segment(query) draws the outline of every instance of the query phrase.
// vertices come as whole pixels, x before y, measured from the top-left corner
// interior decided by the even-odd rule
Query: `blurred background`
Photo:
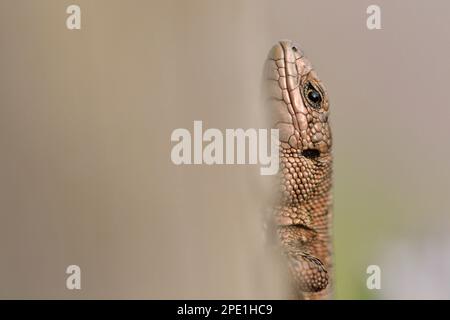
[[[192,130],[193,120],[202,120],[205,128],[258,128],[264,116],[259,98],[263,62],[272,44],[283,37],[299,43],[317,70],[330,94],[335,163],[334,195],[336,299],[450,298],[450,170],[448,83],[450,72],[449,20],[450,3],[443,1],[356,1],[218,1],[123,1],[1,0],[0,11],[0,298],[283,298],[283,287],[263,250],[264,241],[259,166],[244,165],[202,166],[175,166],[170,159],[172,131],[178,127]],[[73,263],[82,269],[82,290],[67,290],[65,269]],[[81,30],[66,29],[67,7],[72,4],[81,6]],[[375,264],[381,267],[381,290],[366,289],[367,266]],[[380,5],[382,30],[368,30],[366,8],[372,4]]]

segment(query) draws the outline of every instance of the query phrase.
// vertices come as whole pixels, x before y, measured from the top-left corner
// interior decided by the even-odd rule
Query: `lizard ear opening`
[[[301,152],[301,155],[309,159],[314,159],[319,157],[320,155],[320,151],[316,149],[306,149]]]

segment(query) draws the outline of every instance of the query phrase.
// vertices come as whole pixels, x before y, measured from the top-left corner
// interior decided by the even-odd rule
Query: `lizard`
[[[279,152],[279,171],[276,176],[276,198],[270,214],[277,245],[283,255],[293,297],[300,299],[322,299],[331,298],[332,292],[331,274],[332,262],[332,240],[331,236],[332,216],[331,208],[332,200],[331,192],[332,182],[332,140],[329,119],[329,101],[326,89],[311,64],[298,45],[289,40],[282,40],[275,44],[270,51],[266,60],[264,78],[267,107],[271,116],[271,127],[279,130],[278,148]]]

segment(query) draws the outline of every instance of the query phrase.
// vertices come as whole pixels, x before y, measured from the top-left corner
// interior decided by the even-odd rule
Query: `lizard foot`
[[[323,290],[328,286],[329,276],[322,262],[317,258],[308,253],[296,250],[294,251],[288,251],[287,254],[289,261],[289,267],[297,286],[300,291],[307,292],[318,292]]]

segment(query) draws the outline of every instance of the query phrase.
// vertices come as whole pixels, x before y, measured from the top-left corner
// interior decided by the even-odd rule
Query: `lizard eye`
[[[314,87],[311,83],[312,82],[309,82],[305,85],[304,90],[304,95],[307,99],[311,107],[318,109],[321,107],[322,97],[322,96],[321,92]]]
[[[314,90],[310,90],[308,94],[308,98],[311,102],[315,103],[319,103],[321,102],[321,98],[320,94],[316,91]]]

